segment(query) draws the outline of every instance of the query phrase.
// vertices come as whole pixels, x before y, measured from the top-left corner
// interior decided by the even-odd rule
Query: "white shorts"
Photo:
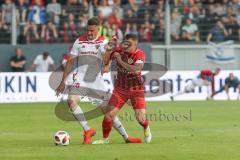
[[[200,78],[196,77],[198,78],[193,79],[191,83],[186,86],[185,87],[185,91],[189,92],[193,92],[195,87],[202,86],[204,86],[204,80]]]
[[[81,72],[72,72],[68,77],[66,84],[68,87],[68,95],[76,95],[80,96],[81,99],[85,97],[86,97],[93,103],[98,103],[100,99],[101,100],[105,100],[109,99],[108,90],[106,86],[103,78],[101,74],[100,73],[95,76],[89,80],[84,80],[86,79],[84,72],[85,74],[84,70],[79,71]]]

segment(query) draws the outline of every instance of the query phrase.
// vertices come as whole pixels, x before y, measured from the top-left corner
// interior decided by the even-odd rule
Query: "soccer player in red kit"
[[[208,91],[207,99],[211,99],[214,95],[214,77],[219,74],[220,70],[220,68],[216,68],[214,72],[209,69],[201,70],[199,75],[195,78],[194,78],[190,84],[185,87],[184,91],[181,91],[170,97],[171,100],[174,100],[175,97],[186,93],[190,93],[194,91],[195,87],[202,86],[211,86],[211,96],[210,94],[209,87],[207,93]]]
[[[141,71],[145,62],[145,55],[143,51],[137,48],[138,44],[138,37],[134,34],[127,34],[122,44],[121,48],[116,48],[112,52],[110,58],[117,60],[117,78],[114,83],[114,89],[111,97],[108,104],[110,111],[105,114],[102,124],[103,135],[103,139],[93,142],[93,144],[104,144],[109,143],[109,135],[111,131],[112,127],[112,123],[114,118],[118,112],[129,99],[132,105],[135,112],[136,117],[139,123],[144,129],[144,139],[146,143],[150,143],[152,137],[149,125],[149,121],[146,117],[146,105],[144,93],[144,85],[141,76]],[[141,143],[140,139],[136,139],[136,143]]]
[[[101,90],[101,89],[105,90],[104,82],[102,77],[100,73],[97,73],[95,81],[91,83],[87,83],[83,78],[87,72],[87,65],[81,65],[77,60],[77,66],[74,67],[76,71],[70,72],[73,67],[76,58],[80,59],[86,56],[93,58],[97,58],[101,60],[101,65],[102,63],[106,64],[105,61],[106,57],[111,54],[113,46],[115,46],[115,41],[111,37],[108,42],[104,37],[99,36],[98,34],[100,30],[100,21],[97,17],[93,17],[88,20],[86,34],[76,39],[76,40],[69,54],[66,58],[66,65],[64,65],[64,69],[62,78],[61,82],[56,90],[56,94],[57,96],[64,92],[66,85],[71,85],[71,88],[80,88],[75,85],[77,84],[83,86],[85,83],[85,87],[89,88],[93,87],[97,90]],[[68,93],[67,103],[72,113],[76,120],[84,130],[84,137],[83,144],[91,144],[91,137],[95,135],[96,131],[89,125],[86,119],[83,111],[79,103],[81,101],[81,97],[85,97],[92,98],[90,93],[87,90],[85,93],[80,95],[73,92]],[[118,131],[125,141],[130,143],[132,142],[132,138],[128,136],[126,131],[120,121],[116,116],[113,121],[113,127]],[[101,69],[105,70],[109,67],[103,65]],[[100,105],[101,109],[105,107]]]

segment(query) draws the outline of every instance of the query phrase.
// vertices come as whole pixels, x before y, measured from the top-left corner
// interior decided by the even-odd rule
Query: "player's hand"
[[[121,57],[120,53],[116,52],[115,53],[114,51],[113,56],[117,61],[121,61],[122,60]]]
[[[110,71],[109,66],[110,65],[105,65],[102,67],[101,74],[102,76],[104,73],[108,73]]]
[[[63,94],[63,92],[65,88],[65,83],[63,82],[62,81],[56,90],[56,96],[59,96],[62,92]]]

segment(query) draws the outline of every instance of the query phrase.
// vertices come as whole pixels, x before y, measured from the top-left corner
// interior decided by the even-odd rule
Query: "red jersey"
[[[132,72],[128,71],[121,66],[121,65],[117,63],[117,77],[114,83],[114,86],[119,89],[124,90],[139,91],[143,91],[144,89],[144,85],[141,76],[141,71],[136,72]],[[142,50],[138,49],[132,53],[129,53],[125,52],[120,48],[115,48],[112,52],[112,53],[117,52],[121,54],[121,57],[124,62],[129,64],[131,65],[140,64],[138,63],[144,64],[145,62],[145,54]]]
[[[215,74],[210,70],[201,70],[200,73],[199,77],[200,75],[201,79],[206,80],[209,82],[211,82],[212,88],[212,97],[214,94],[214,80]]]

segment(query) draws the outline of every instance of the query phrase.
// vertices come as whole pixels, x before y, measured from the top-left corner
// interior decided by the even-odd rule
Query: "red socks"
[[[103,138],[108,138],[112,128],[112,124],[113,124],[112,120],[108,120],[104,118],[102,124],[102,125]]]
[[[149,124],[149,120],[147,118],[143,123],[139,122],[141,126],[145,129],[147,128]]]

